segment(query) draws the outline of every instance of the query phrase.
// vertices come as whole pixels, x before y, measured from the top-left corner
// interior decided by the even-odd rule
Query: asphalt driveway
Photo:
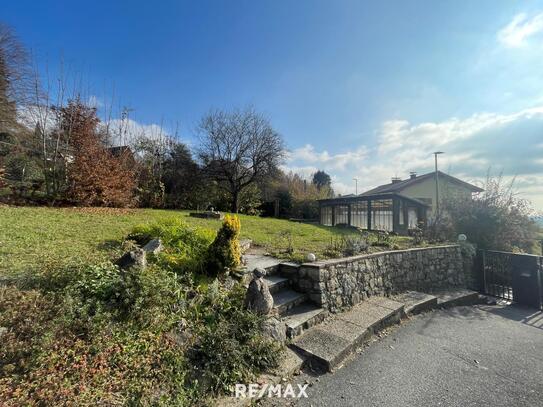
[[[432,312],[416,317],[395,329],[383,339],[373,343],[336,373],[319,376],[304,374],[298,377],[299,382],[309,381],[312,385],[308,389],[308,399],[301,400],[298,404],[304,406],[514,406],[543,406],[543,313],[514,306],[499,307],[479,306],[475,307],[460,307]]]

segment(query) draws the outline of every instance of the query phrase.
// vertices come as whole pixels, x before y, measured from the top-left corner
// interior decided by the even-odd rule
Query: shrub
[[[97,115],[96,109],[84,105],[79,99],[69,101],[66,106],[55,108],[59,115],[60,120],[58,132],[60,137],[68,142],[73,159],[67,166],[67,193],[68,197],[78,204],[86,206],[118,206],[125,207],[134,205],[134,195],[136,186],[133,161],[130,154],[122,154],[118,157],[105,147],[102,133],[100,135],[99,126],[100,120]]]
[[[444,201],[443,218],[433,227],[441,232],[435,233],[439,236],[443,236],[455,241],[459,233],[466,234],[469,241],[475,243],[480,249],[502,250],[511,251],[518,248],[524,251],[529,251],[536,236],[537,228],[532,218],[532,210],[528,201],[518,198],[515,192],[513,183],[505,184],[502,178],[488,176],[482,194],[472,199],[465,199],[453,196]]]
[[[370,243],[370,235],[366,231],[362,231],[359,235],[348,235],[340,236],[336,238],[332,238],[330,243],[325,250],[325,254],[330,257],[351,256],[365,252],[369,249]]]
[[[135,241],[139,244],[144,244],[154,238],[160,238],[164,244],[165,250],[159,256],[158,262],[162,267],[166,267],[171,269],[180,275],[204,272],[206,254],[213,239],[214,232],[204,229],[192,228],[182,221],[176,218],[172,218],[152,225],[140,225],[134,228],[127,238]]]
[[[191,353],[190,359],[196,368],[193,383],[200,393],[227,391],[234,383],[246,382],[253,378],[258,371],[276,366],[280,355],[279,346],[273,342],[260,336],[260,326],[262,318],[243,308],[243,301],[245,290],[241,284],[237,284],[234,289],[229,291],[220,286],[216,280],[208,288],[206,292],[196,297],[189,311],[193,314],[186,318],[196,324],[195,329],[199,338]]]
[[[226,215],[222,226],[219,230],[215,239],[209,248],[207,255],[206,271],[210,275],[215,276],[221,273],[226,269],[232,269],[238,267],[241,263],[241,251],[239,243],[240,225],[240,221],[238,217],[234,215]]]
[[[294,249],[292,233],[289,229],[282,231],[278,234],[278,239],[282,242],[285,248],[285,253],[289,255],[293,255],[294,253]]]

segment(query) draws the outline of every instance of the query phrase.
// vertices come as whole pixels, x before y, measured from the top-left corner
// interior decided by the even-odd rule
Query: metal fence
[[[513,301],[512,278],[512,259],[513,253],[494,251],[482,251],[483,286],[485,293],[497,297]]]
[[[478,259],[479,269],[478,277],[480,289],[485,294],[526,305],[533,306],[540,309],[543,302],[543,257],[539,256],[498,251],[482,250],[478,252]]]

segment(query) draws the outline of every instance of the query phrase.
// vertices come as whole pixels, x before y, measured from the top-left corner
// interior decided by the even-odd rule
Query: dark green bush
[[[244,288],[239,284],[233,291],[227,291],[215,282],[193,303],[189,311],[193,313],[188,319],[194,322],[198,339],[190,357],[192,363],[196,366],[195,385],[199,392],[212,392],[227,391],[234,383],[247,382],[260,371],[276,365],[280,354],[278,345],[260,336],[259,329],[261,318],[243,308]]]

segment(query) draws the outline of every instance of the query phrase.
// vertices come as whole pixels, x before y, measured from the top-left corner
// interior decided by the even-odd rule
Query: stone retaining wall
[[[460,247],[455,245],[420,248],[355,256],[346,258],[303,264],[296,270],[286,270],[296,289],[300,291],[309,293],[311,300],[333,312],[349,307],[373,295],[387,295],[409,290],[413,290],[429,292],[437,289],[451,287],[465,287],[467,282],[466,270]]]

